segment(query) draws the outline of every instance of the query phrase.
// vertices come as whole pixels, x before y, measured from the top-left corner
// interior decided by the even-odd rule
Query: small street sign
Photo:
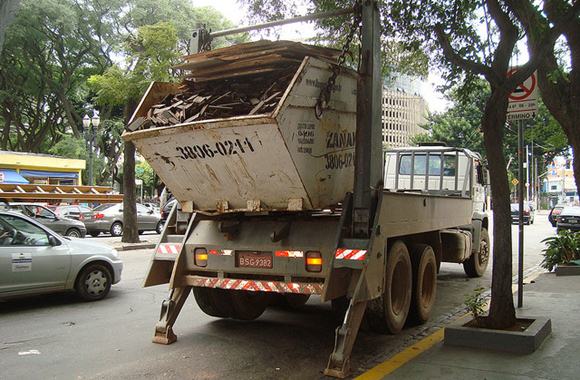
[[[518,179],[515,178],[511,181],[514,186],[518,185],[519,183]]]
[[[509,102],[507,112],[507,121],[511,121],[533,119],[536,115],[538,111],[538,107],[537,103],[538,95],[537,74],[535,71],[531,76],[526,79],[523,83],[519,84],[509,97]],[[519,67],[513,67],[507,73],[508,77],[518,71]]]

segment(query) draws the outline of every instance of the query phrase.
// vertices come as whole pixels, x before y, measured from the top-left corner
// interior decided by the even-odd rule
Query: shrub
[[[573,260],[580,259],[580,233],[568,231],[569,230],[561,230],[558,235],[549,237],[542,241],[547,246],[543,251],[544,258],[541,264],[542,267],[550,271],[552,271],[555,266],[561,264],[566,264]]]

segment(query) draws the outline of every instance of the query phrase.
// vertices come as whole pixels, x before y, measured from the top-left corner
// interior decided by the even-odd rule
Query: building
[[[426,131],[419,126],[426,123],[426,119],[428,108],[425,100],[420,94],[420,90],[421,82],[419,78],[406,75],[397,75],[397,77],[385,79],[383,87],[382,112],[383,140],[383,146],[387,148],[398,147],[402,147],[411,145],[411,138],[416,135]]]
[[[85,160],[77,159],[72,159],[44,154],[38,154],[4,151],[0,151],[0,183],[24,184],[28,183],[35,184],[76,185],[81,185],[82,171],[86,166]]]
[[[543,181],[543,190],[548,196],[550,206],[553,206],[558,203],[562,203],[573,204],[578,203],[579,199],[573,171],[573,163],[572,159],[567,159],[563,157],[557,157],[548,165],[546,175]]]

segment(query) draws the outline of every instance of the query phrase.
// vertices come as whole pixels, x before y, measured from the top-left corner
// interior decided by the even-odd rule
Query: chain
[[[334,89],[336,80],[346,60],[346,57],[349,52],[352,41],[362,19],[362,9],[361,0],[355,0],[353,18],[344,44],[336,64],[331,66],[331,74],[326,84],[321,90],[315,106],[315,115],[317,119],[321,118],[324,111],[327,108],[329,99],[332,91]]]

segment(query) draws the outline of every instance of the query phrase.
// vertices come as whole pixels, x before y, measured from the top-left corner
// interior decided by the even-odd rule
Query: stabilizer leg
[[[349,374],[350,368],[350,358],[353,346],[357,336],[367,305],[367,301],[363,295],[363,285],[366,271],[364,268],[359,277],[355,291],[351,299],[342,325],[336,328],[335,343],[334,349],[330,357],[327,367],[324,371],[324,375],[340,378],[344,378]]]
[[[163,300],[161,308],[160,318],[155,327],[155,333],[152,341],[155,343],[168,345],[176,341],[177,337],[173,332],[172,327],[176,320],[187,298],[191,292],[192,287],[186,286],[188,287],[180,287],[171,289],[170,294],[168,299]]]

